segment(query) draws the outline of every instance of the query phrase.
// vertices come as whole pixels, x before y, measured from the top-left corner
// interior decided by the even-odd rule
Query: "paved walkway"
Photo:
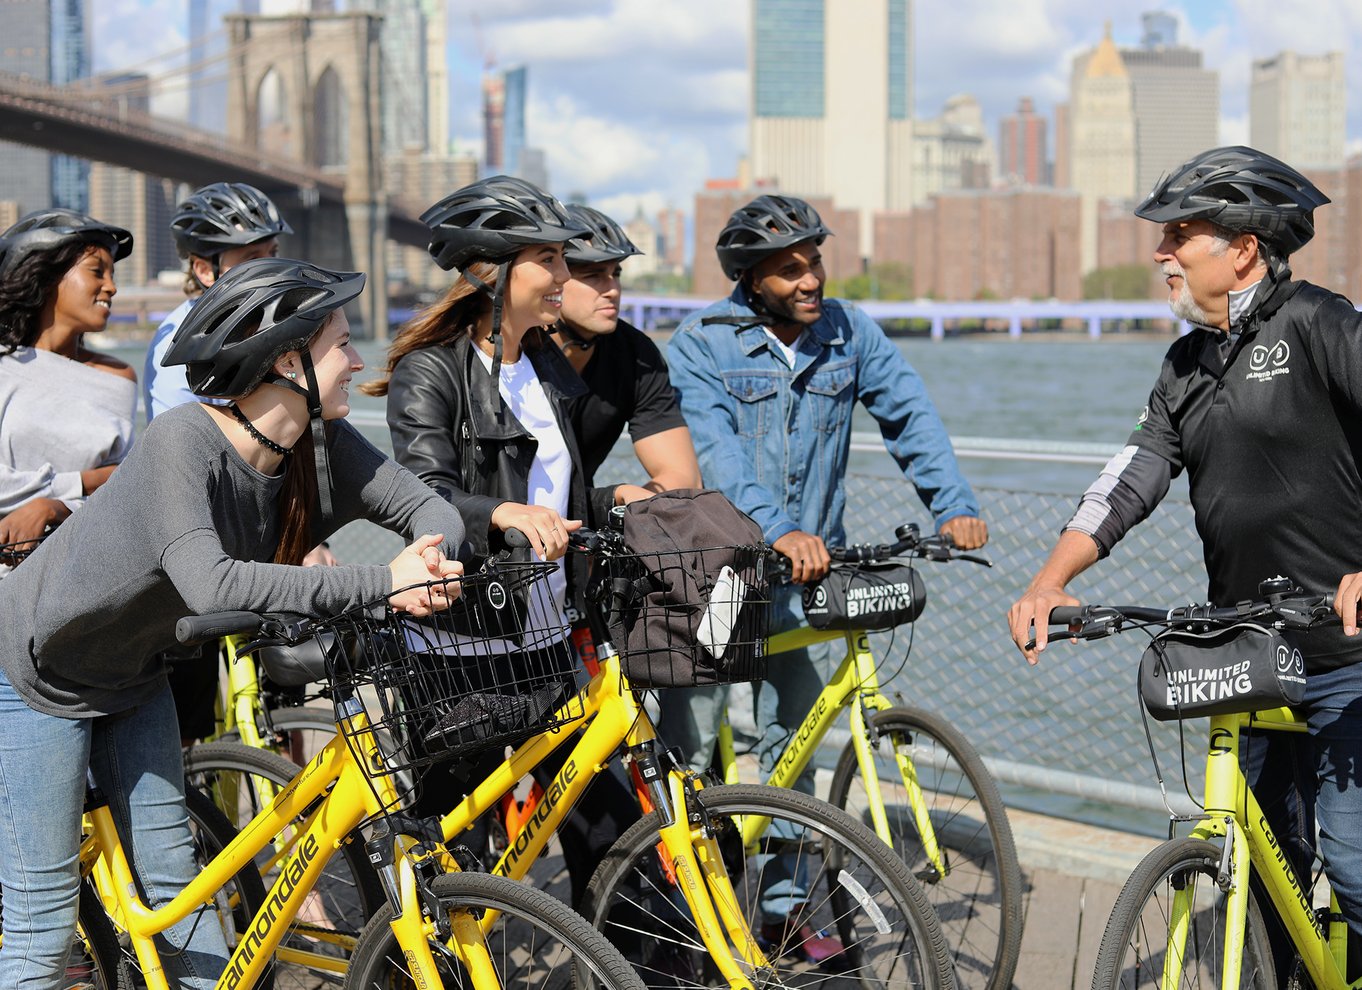
[[[1013,990],[1078,990],[1089,987],[1100,941],[1112,906],[1126,878],[1146,852],[1157,844],[1159,840],[1106,829],[1092,827],[1009,809],[1009,815],[1026,884],[1025,923],[1021,953]]]

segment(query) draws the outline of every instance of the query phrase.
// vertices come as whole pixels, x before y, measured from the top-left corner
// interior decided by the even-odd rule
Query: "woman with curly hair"
[[[83,335],[105,330],[115,293],[114,264],[132,251],[132,234],[74,211],[50,209],[26,215],[0,237],[0,544],[9,545],[35,541],[61,522],[106,480],[131,447],[137,390],[135,371],[123,362],[84,347]]]

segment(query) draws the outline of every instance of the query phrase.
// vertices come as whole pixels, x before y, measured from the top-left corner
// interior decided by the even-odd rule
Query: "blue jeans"
[[[64,976],[76,926],[78,904],[80,824],[89,769],[107,799],[145,901],[154,908],[167,902],[198,873],[183,792],[183,770],[174,705],[168,686],[149,702],[120,715],[94,719],[66,719],[31,710],[0,671],[0,886],[3,890],[3,942],[0,946],[0,988],[65,988]],[[219,922],[209,908],[201,908],[158,939],[163,964],[174,985],[191,990],[209,990],[223,971],[229,954]]]
[[[1280,845],[1287,854],[1304,886],[1310,882],[1316,821],[1325,872],[1351,930],[1350,961],[1362,939],[1362,664],[1356,664],[1308,677],[1305,701],[1299,708],[1308,716],[1308,736],[1266,732],[1241,737],[1241,760],[1247,778]],[[1292,959],[1281,932],[1274,932],[1273,946],[1280,968]]]
[[[759,735],[755,749],[763,779],[767,778],[835,669],[829,644],[817,644],[810,648],[773,655],[766,680],[754,686],[754,716]],[[664,745],[678,747],[689,766],[702,771],[710,765],[729,689],[725,684],[661,691],[658,737]],[[792,916],[807,899],[807,857],[787,853],[776,857],[764,855],[754,856],[754,864],[762,871],[761,906],[765,921],[776,922]],[[771,634],[784,631],[805,624],[800,598],[803,586],[783,585],[772,588]],[[815,775],[811,766],[796,781],[793,788],[811,795],[815,794]],[[772,837],[794,840],[801,836],[787,822],[772,825]]]

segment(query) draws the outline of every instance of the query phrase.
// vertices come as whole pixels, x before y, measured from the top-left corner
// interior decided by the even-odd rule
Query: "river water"
[[[951,436],[1098,443],[1119,449],[1133,427],[1158,372],[1161,359],[1172,338],[1148,336],[1058,339],[1052,337],[1016,340],[1000,337],[953,338],[938,342],[922,339],[899,339],[896,344],[923,379]],[[967,457],[964,464],[972,481],[978,485],[1050,492],[1079,492],[1095,474],[1096,466]],[[389,450],[386,432],[381,426],[385,400],[367,397],[351,389],[355,420],[372,440]],[[858,473],[891,474],[898,470],[885,452],[875,451],[854,453],[851,468]],[[385,353],[380,345],[364,342],[359,346],[367,366],[358,381],[376,377]],[[110,348],[141,371],[146,344],[129,343]],[[877,427],[867,412],[858,407],[853,429],[874,434]]]

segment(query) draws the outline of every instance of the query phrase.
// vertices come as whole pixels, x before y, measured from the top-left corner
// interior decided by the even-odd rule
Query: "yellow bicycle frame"
[[[767,654],[773,655],[843,638],[848,646],[843,659],[811,707],[810,711],[783,751],[766,783],[780,787],[792,787],[810,762],[843,710],[849,710],[851,738],[875,833],[890,847],[894,843],[880,788],[880,781],[870,740],[870,714],[894,707],[880,689],[876,662],[866,631],[818,630],[805,626],[770,636],[767,642]],[[942,853],[911,756],[896,751],[896,758],[925,856],[940,876],[948,874],[950,865]],[[731,726],[725,721],[720,729],[719,752],[725,780],[736,780],[737,775]],[[763,829],[765,823],[755,820],[744,823],[744,839],[750,841],[754,836],[747,832]]]
[[[1278,916],[1289,933],[1317,990],[1343,990],[1346,986],[1346,922],[1331,920],[1326,932],[1313,909],[1308,893],[1296,879],[1246,780],[1239,763],[1240,729],[1304,732],[1307,726],[1290,710],[1283,708],[1253,714],[1211,716],[1207,744],[1206,780],[1203,804],[1205,815],[1190,833],[1191,838],[1230,843],[1231,883],[1225,909],[1226,932],[1222,976],[1226,988],[1239,987],[1248,909],[1250,870],[1256,871]],[[1186,887],[1174,894],[1163,980],[1164,987],[1181,987],[1181,969],[1191,917],[1195,909],[1192,891]]]
[[[328,859],[362,821],[398,804],[399,797],[390,778],[366,768],[354,754],[373,752],[373,739],[363,712],[350,716],[345,735],[337,735],[240,832],[175,899],[158,909],[149,909],[136,895],[131,870],[107,805],[90,810],[91,831],[81,849],[82,869],[93,879],[104,902],[117,904],[117,918],[129,935],[149,990],[170,990],[152,938],[206,904],[261,852],[270,847],[280,832],[296,830],[279,861],[278,879],[234,950],[217,987],[226,990],[254,986],[317,881]],[[417,986],[436,986],[440,983],[428,940],[435,928],[423,915],[417,893],[411,840],[400,840],[394,873],[403,908],[392,924]],[[470,968],[475,987],[491,990],[498,986],[478,925],[458,924],[453,949]],[[346,960],[302,950],[278,950],[278,958],[342,975]],[[300,826],[292,824],[314,801],[317,805]]]
[[[583,794],[594,775],[605,770],[610,757],[622,745],[633,747],[655,740],[653,723],[624,680],[618,657],[601,657],[598,673],[558,714],[565,723],[522,744],[440,822],[446,842],[470,827],[483,814],[495,808],[502,796],[564,744],[581,725],[586,727],[530,816],[490,872],[513,879],[523,879],[567,814]],[[703,823],[691,823],[686,813],[688,790],[703,786],[697,776],[674,770],[651,791],[664,820],[659,848],[692,914],[704,944],[731,988],[752,990],[751,972],[769,965],[740,909],[715,840],[707,834]],[[586,712],[583,720],[567,721],[569,712]]]

